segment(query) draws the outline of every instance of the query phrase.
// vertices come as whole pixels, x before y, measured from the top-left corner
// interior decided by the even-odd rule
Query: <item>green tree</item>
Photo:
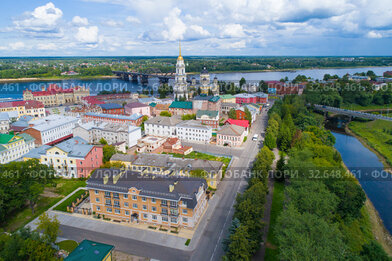
[[[195,120],[196,118],[196,114],[186,114],[181,116],[182,120]]]
[[[99,141],[100,144],[102,145],[106,145],[109,143],[103,138],[102,137]]]
[[[242,77],[239,82],[239,86],[241,87],[246,84],[246,81],[244,77]]]
[[[272,149],[276,148],[277,144],[276,142],[277,142],[276,136],[274,135],[270,132],[268,132],[265,137],[264,143],[268,148],[272,150]]]
[[[250,260],[252,255],[252,248],[254,247],[249,241],[250,236],[248,232],[248,228],[246,226],[242,225],[240,227],[236,229],[236,232],[232,235],[230,237],[230,242],[229,249],[226,255],[229,261],[243,260],[246,261],[246,260]]]
[[[278,136],[278,145],[280,149],[281,150],[286,152],[290,149],[292,137],[290,129],[287,126],[283,125],[280,129]]]
[[[55,243],[58,235],[59,235],[60,231],[59,229],[60,223],[56,216],[52,217],[51,219],[45,211],[39,218],[39,222],[37,228],[37,230],[42,231],[44,239],[48,241],[47,242],[51,243]]]
[[[35,182],[33,182],[27,187],[26,192],[26,198],[28,201],[33,214],[34,214],[35,210],[35,206],[37,203],[41,193],[44,191],[44,184],[42,184]]]
[[[228,113],[228,117],[231,119],[237,119],[236,112],[237,111],[233,108],[231,108]]]
[[[244,110],[245,114],[245,119],[248,120],[250,126],[252,123],[252,117],[251,113],[247,107],[245,107],[245,112]]]
[[[363,249],[360,254],[360,255],[363,261],[371,261],[375,260],[380,261],[391,261],[392,259],[387,254],[382,247],[377,241],[373,240],[368,243],[364,245],[363,244]]]
[[[142,131],[146,130],[145,129],[144,122],[148,120],[148,116],[144,115],[142,119],[142,121],[140,126]]]
[[[160,114],[160,116],[167,117],[171,117],[172,115],[170,112],[166,111],[162,111]]]
[[[104,145],[103,148],[103,163],[105,163],[109,161],[110,161],[111,157],[116,153],[116,150],[114,146],[112,145]]]

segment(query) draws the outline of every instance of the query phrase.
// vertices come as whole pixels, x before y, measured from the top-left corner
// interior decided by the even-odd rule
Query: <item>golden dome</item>
[[[179,55],[177,59],[178,60],[183,60],[183,58],[181,54],[181,43],[179,40]]]

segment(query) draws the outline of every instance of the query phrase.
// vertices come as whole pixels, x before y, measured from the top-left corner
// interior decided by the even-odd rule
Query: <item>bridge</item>
[[[361,118],[373,120],[378,120],[376,119],[383,120],[392,121],[392,117],[388,117],[386,116],[368,113],[363,112],[359,111],[350,110],[333,107],[322,105],[314,104],[313,106],[317,109],[325,112],[329,112],[348,116],[355,118]]]
[[[131,80],[137,82],[140,78],[140,82],[143,84],[147,84],[148,82],[148,78],[153,77],[154,77],[158,78],[160,83],[168,83],[169,79],[174,79],[174,73],[163,73],[158,69],[154,68],[150,68],[143,72],[137,72],[117,71],[113,71],[113,75],[114,74],[120,78],[127,81]]]

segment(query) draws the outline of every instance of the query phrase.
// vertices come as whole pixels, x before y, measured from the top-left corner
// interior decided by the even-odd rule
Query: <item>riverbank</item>
[[[113,75],[109,75],[111,76],[84,76],[56,77],[43,77],[25,78],[21,78],[11,79],[13,78],[5,79],[0,79],[0,83],[8,83],[27,82],[46,81],[52,81],[71,80],[87,80],[106,79],[110,79],[117,78],[117,76]]]
[[[392,123],[380,120],[375,121],[367,122],[352,122],[346,126],[345,130],[347,134],[353,136],[359,140],[363,145],[377,155],[377,156],[384,166],[386,170],[392,173],[392,145],[387,146],[385,138],[381,128],[384,127],[392,130]],[[372,131],[367,131],[370,123]],[[384,126],[384,124],[387,125],[389,126]]]

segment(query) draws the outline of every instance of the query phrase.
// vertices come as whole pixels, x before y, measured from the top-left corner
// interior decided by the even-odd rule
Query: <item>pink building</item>
[[[150,106],[139,102],[134,102],[132,103],[127,104],[123,107],[125,108],[125,113],[126,115],[130,115],[138,113],[138,114],[145,115],[149,117],[151,116],[151,110]]]
[[[102,165],[103,161],[103,148],[99,146],[93,146],[89,152],[85,155],[83,159],[76,159],[77,171],[77,177],[79,178],[84,177],[88,177],[92,171],[98,168]]]
[[[236,103],[239,104],[257,103],[257,97],[255,95],[246,93],[242,93],[234,95],[236,99]]]

